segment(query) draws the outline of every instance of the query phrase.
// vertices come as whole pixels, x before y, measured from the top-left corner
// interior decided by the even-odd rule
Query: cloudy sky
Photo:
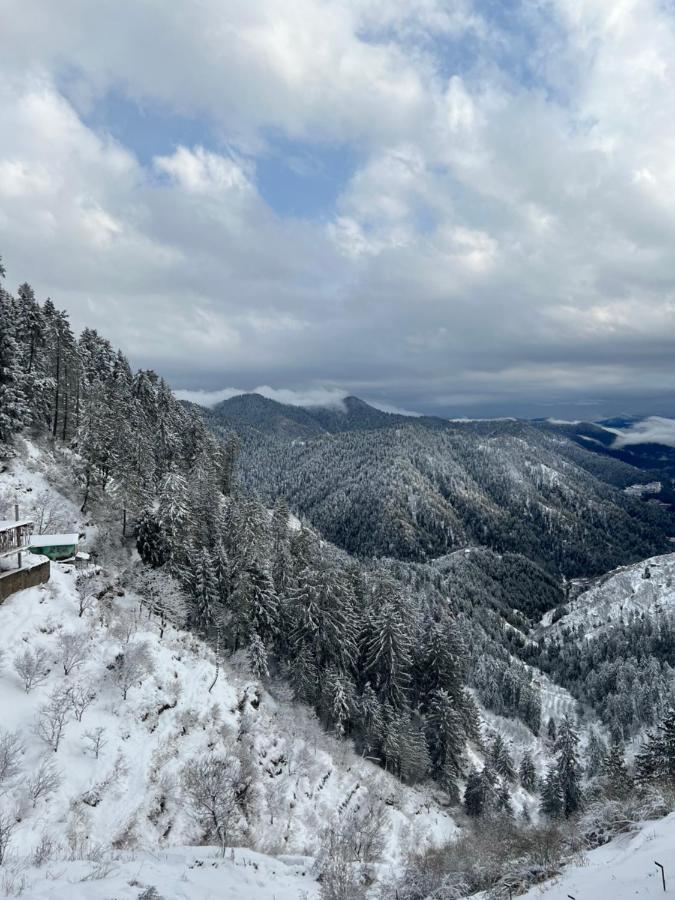
[[[74,326],[95,326],[125,350],[136,365],[156,367],[177,388],[214,392],[268,386],[288,398],[355,394],[396,407],[462,416],[497,414],[597,416],[624,412],[675,413],[675,4],[670,0],[133,0],[0,0],[0,251],[6,263],[10,290],[25,279],[69,311]]]

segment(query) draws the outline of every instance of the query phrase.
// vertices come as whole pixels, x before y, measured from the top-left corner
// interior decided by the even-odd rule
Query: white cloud
[[[618,434],[612,446],[618,449],[626,446],[649,443],[653,443],[675,448],[675,419],[653,416],[637,422],[631,427],[627,429],[608,429]]]
[[[64,0],[57,13],[46,0],[5,0],[2,10],[3,48],[0,67],[0,250],[8,267],[10,287],[26,278],[70,310],[74,324],[96,326],[125,348],[137,364],[154,365],[180,384],[288,384],[303,395],[302,385],[331,384],[339,394],[389,395],[408,409],[512,402],[514,397],[609,395],[670,388],[675,331],[675,207],[675,124],[668,100],[675,95],[675,14],[657,0],[572,2],[521,5],[531,47],[484,15],[485,5],[427,0],[211,0],[161,5],[144,0],[122,8],[111,1]],[[333,209],[310,221],[272,209],[259,189],[257,159],[274,137],[350,152],[357,165]],[[110,90],[166,117],[188,115],[215,128],[213,146],[177,142],[144,164],[129,147],[87,126],[84,117]],[[453,70],[453,49],[469,33],[477,59]],[[511,38],[528,78],[507,60]]]
[[[298,391],[282,388],[273,388],[267,385],[263,385],[247,390],[236,388],[226,388],[210,391],[200,390],[178,389],[174,391],[177,399],[195,403],[208,408],[233,397],[248,393],[255,393],[284,404],[307,407],[330,407],[343,408],[344,392],[338,389],[324,388],[315,388],[303,391]]]

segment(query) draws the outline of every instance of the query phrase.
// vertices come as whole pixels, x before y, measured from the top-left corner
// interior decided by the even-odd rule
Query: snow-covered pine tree
[[[21,430],[30,419],[30,413],[23,387],[18,343],[15,339],[15,325],[13,321],[13,307],[8,296],[0,286],[0,445],[8,445],[13,435]]]
[[[474,767],[468,774],[465,787],[463,803],[465,811],[471,818],[477,818],[482,815],[483,809],[483,793],[481,779],[480,775]]]
[[[194,601],[194,621],[198,628],[206,633],[216,620],[216,613],[219,600],[219,593],[217,580],[215,575],[212,557],[207,549],[204,547],[196,552],[191,577],[192,593]]]
[[[377,598],[368,620],[363,641],[364,670],[381,700],[400,707],[404,705],[411,678],[412,660],[411,653],[410,622],[405,620],[402,613],[401,604],[394,599],[387,599],[382,602]],[[396,593],[390,585],[387,593]]]
[[[519,779],[521,784],[524,789],[531,793],[535,793],[537,786],[537,775],[536,770],[532,756],[530,752],[526,751],[522,757],[519,769]]]
[[[629,796],[633,788],[632,779],[625,762],[622,746],[614,743],[609,749],[603,761],[601,772],[605,795],[611,799],[616,800],[624,800]]]
[[[265,679],[269,677],[268,655],[267,650],[260,636],[255,631],[251,636],[247,650],[247,655],[250,668],[255,677],[259,679]]]
[[[541,795],[540,810],[543,814],[552,819],[559,818],[564,815],[564,798],[559,776],[556,766],[550,766],[542,782],[541,789]]]
[[[579,737],[569,718],[566,715],[560,724],[555,747],[556,755],[556,766],[563,799],[563,813],[567,818],[578,810],[582,802],[581,779],[581,768],[578,756]]]

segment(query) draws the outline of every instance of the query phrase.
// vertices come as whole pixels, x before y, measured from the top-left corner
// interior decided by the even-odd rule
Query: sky
[[[136,366],[155,367],[178,390],[227,393],[262,386],[296,402],[354,394],[389,407],[452,416],[508,415],[595,418],[626,413],[675,414],[675,4],[670,0],[161,0],[59,0],[0,0],[0,246],[10,291],[25,279],[69,313],[74,327],[94,326],[124,350]]]

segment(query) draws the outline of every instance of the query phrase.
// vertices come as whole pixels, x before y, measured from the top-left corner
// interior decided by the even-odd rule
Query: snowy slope
[[[457,829],[451,816],[434,800],[434,788],[411,788],[354,754],[349,744],[325,734],[310,709],[286,701],[280,685],[272,696],[241,667],[222,660],[218,679],[209,693],[216,671],[214,651],[189,632],[167,626],[163,634],[121,568],[93,569],[79,590],[74,569],[53,563],[50,583],[12,595],[0,608],[0,740],[14,734],[20,749],[17,771],[0,785],[0,810],[15,826],[0,874],[0,892],[36,897],[138,897],[151,885],[164,897],[239,897],[284,900],[318,897],[312,866],[322,829],[340,813],[384,806],[388,820],[384,864],[394,865],[408,846],[445,841]],[[195,847],[201,836],[181,789],[181,773],[186,764],[212,751],[238,758],[251,776],[246,818],[236,827],[224,860],[214,848]],[[52,455],[26,443],[26,452],[0,475],[0,499],[6,509],[18,499],[24,515],[44,515],[86,535],[85,550],[97,539],[97,523],[83,519],[63,480],[63,468]],[[56,753],[38,732],[40,710],[68,688],[94,694],[79,722],[71,709]],[[111,668],[117,655],[145,645],[150,666],[130,686],[125,700]],[[14,664],[25,651],[43,651],[45,679],[27,692]],[[81,662],[66,674],[63,667],[63,635],[77,635],[84,649]],[[38,774],[45,767],[57,776],[55,786],[36,798],[30,795]],[[97,759],[90,738],[102,728],[103,746]],[[90,597],[80,617],[81,597]]]
[[[675,866],[673,862],[672,849],[675,844],[675,813],[663,819],[644,823],[636,833],[623,835],[604,846],[589,852],[578,864],[566,867],[559,878],[531,889],[524,897],[528,900],[566,900],[570,895],[578,900],[588,900],[609,897],[613,900],[633,900],[637,897],[675,897]],[[660,871],[655,865],[655,861],[662,863],[666,871],[666,891],[664,895]]]
[[[299,860],[286,862],[247,850],[237,849],[223,858],[211,848],[178,848],[152,853],[117,854],[115,859],[93,862],[65,860],[39,868],[34,866],[24,867],[11,864],[5,867],[0,883],[3,894],[11,896],[27,896],[35,900],[158,900],[279,900],[315,900],[318,896],[317,885],[311,874],[311,859],[305,865]]]
[[[619,568],[599,581],[569,604],[569,612],[551,627],[549,634],[561,629],[582,626],[586,639],[591,639],[595,634],[619,621],[627,621],[631,615],[654,617],[658,615],[675,613],[675,553],[650,558],[638,564]],[[549,625],[546,616],[542,625]]]
[[[0,607],[0,647],[5,661],[0,677],[0,733],[15,732],[23,743],[19,772],[0,801],[0,808],[18,813],[19,823],[11,844],[12,856],[26,860],[46,837],[66,855],[82,858],[112,847],[122,853],[190,846],[199,836],[180,793],[179,776],[182,765],[214,748],[238,755],[253,767],[254,794],[249,826],[238,834],[238,843],[274,854],[313,855],[321,829],[340,807],[384,801],[390,814],[390,859],[398,856],[401,841],[445,838],[454,832],[454,821],[423,792],[406,787],[325,734],[307,711],[274,701],[259,685],[225,665],[211,694],[207,691],[215,673],[213,653],[191,634],[170,628],[160,640],[156,623],[139,609],[139,598],[116,588],[79,618],[74,573],[56,563],[49,584],[15,594]],[[56,754],[36,733],[37,713],[54,692],[73,684],[89,688],[97,695],[79,722],[71,715]],[[107,669],[115,654],[137,643],[147,643],[153,670],[130,687],[126,701]],[[49,673],[44,683],[26,693],[12,661],[25,648],[45,650]],[[61,785],[33,805],[26,786],[45,759],[60,773]],[[63,633],[80,633],[86,641],[86,660],[66,677],[61,664],[60,643]],[[103,727],[106,744],[96,760],[84,734]],[[264,864],[289,880],[289,866],[269,861]],[[171,865],[186,867],[185,851]]]

